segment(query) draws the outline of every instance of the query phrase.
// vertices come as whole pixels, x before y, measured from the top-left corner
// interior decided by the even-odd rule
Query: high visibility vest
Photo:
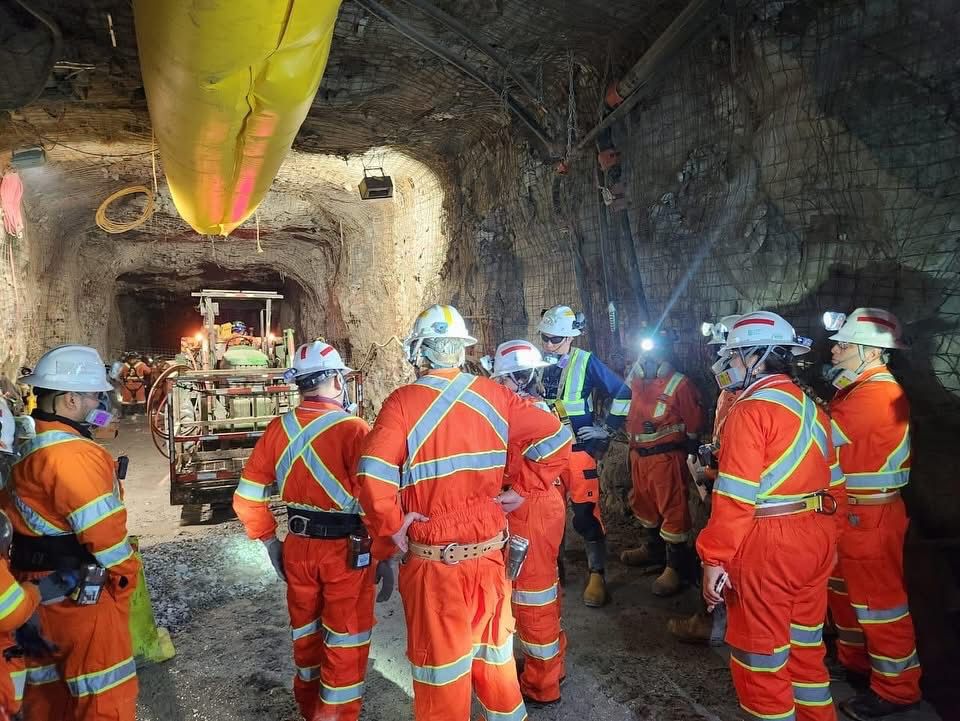
[[[562,421],[574,416],[592,414],[593,410],[592,397],[584,398],[584,388],[586,383],[591,353],[575,347],[570,350],[567,364],[562,373],[556,399],[545,399],[548,405],[553,408]]]

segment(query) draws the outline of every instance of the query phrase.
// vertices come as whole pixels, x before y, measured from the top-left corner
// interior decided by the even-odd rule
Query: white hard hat
[[[562,337],[579,337],[584,324],[582,317],[575,313],[570,307],[563,305],[558,305],[549,309],[544,313],[538,326],[538,332],[551,336]]]
[[[435,304],[421,312],[414,322],[413,328],[404,343],[405,350],[409,353],[412,346],[418,341],[436,338],[458,339],[464,341],[464,346],[468,347],[476,344],[476,339],[469,334],[464,319],[454,306]]]
[[[16,420],[5,399],[0,396],[0,453],[10,454],[14,454],[16,431]]]
[[[799,338],[791,324],[777,314],[765,311],[756,311],[742,316],[731,325],[723,350],[746,349],[761,346],[777,346],[790,348],[793,355],[802,355],[810,351],[810,340]]]
[[[339,352],[332,346],[320,340],[316,340],[311,342],[300,345],[295,352],[292,365],[295,378],[300,378],[314,373],[338,371],[344,373],[349,373],[353,370],[345,365]]]
[[[90,347],[79,345],[63,345],[48,351],[38,360],[31,373],[20,378],[20,382],[38,388],[71,392],[104,392],[113,390],[113,385],[108,381],[105,364],[96,350]]]
[[[843,324],[835,334],[830,336],[830,340],[872,347],[891,349],[905,349],[908,345],[903,341],[901,324],[895,315],[886,310],[878,308],[857,308],[853,313],[845,317]],[[837,314],[830,313],[835,319]]]
[[[528,341],[522,340],[512,340],[500,344],[495,352],[491,377],[499,377],[519,371],[534,370],[552,365],[544,360],[540,350]]]
[[[724,316],[716,323],[706,322],[702,324],[701,331],[704,336],[710,336],[711,338],[706,345],[723,345],[726,341],[727,334],[733,326],[743,315],[738,314]]]

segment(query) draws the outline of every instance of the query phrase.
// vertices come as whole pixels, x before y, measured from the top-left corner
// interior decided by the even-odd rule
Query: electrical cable
[[[144,185],[133,185],[114,192],[101,203],[96,212],[96,224],[107,233],[116,234],[124,233],[141,226],[153,215],[156,209],[154,194]],[[107,216],[106,211],[110,204],[121,197],[138,193],[143,193],[147,198],[144,208],[140,215],[132,221],[120,222],[112,220]]]

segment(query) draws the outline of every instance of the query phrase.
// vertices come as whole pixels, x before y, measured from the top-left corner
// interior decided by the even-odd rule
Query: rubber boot
[[[647,528],[643,544],[638,548],[626,550],[621,553],[620,560],[624,565],[637,567],[664,566],[666,559],[665,543],[660,535],[658,528]]]
[[[583,594],[583,603],[589,607],[601,607],[609,601],[609,595],[606,588],[604,575],[606,555],[606,543],[605,538],[599,541],[591,541],[586,544],[588,564],[590,570],[588,583]]]
[[[685,543],[668,543],[666,547],[666,567],[657,579],[652,583],[652,591],[654,595],[663,597],[675,595],[682,589],[683,579],[687,563],[688,547]]]

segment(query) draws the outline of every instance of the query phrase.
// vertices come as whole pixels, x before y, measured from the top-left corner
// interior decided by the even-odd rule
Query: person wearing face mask
[[[610,435],[624,425],[629,407],[630,388],[595,355],[572,345],[575,338],[580,336],[585,326],[584,318],[565,305],[557,305],[545,311],[538,326],[544,357],[555,362],[543,374],[544,400],[575,436],[569,469],[563,473],[562,479],[573,508],[573,526],[586,542],[589,576],[582,600],[589,607],[602,607],[610,599],[605,582],[606,536],[600,513],[600,487],[597,462],[607,447]],[[604,392],[611,400],[610,412],[602,426],[594,422],[593,391]]]
[[[559,477],[552,483],[546,483],[526,472],[522,463],[523,447],[515,446],[509,449],[505,484],[522,495],[525,501],[508,515],[510,532],[529,541],[527,556],[513,585],[512,606],[516,622],[517,640],[524,662],[519,679],[524,700],[531,706],[553,705],[560,702],[560,681],[565,675],[566,636],[561,627],[558,560],[566,519],[566,503],[558,489]],[[548,410],[540,395],[542,369],[549,367],[536,347],[524,340],[512,340],[499,345],[494,356],[491,377],[532,405]]]
[[[797,337],[792,326],[778,314],[760,311],[744,315],[732,325],[715,372],[721,389],[744,389],[728,413],[722,432],[718,474],[709,522],[697,539],[697,548],[703,563],[702,593],[709,609],[726,602],[728,613],[726,640],[731,648],[730,669],[741,707],[751,719],[797,719],[801,721],[834,721],[836,717],[824,660],[823,629],[827,603],[827,581],[835,560],[839,518],[835,511],[843,505],[842,473],[837,462],[827,415],[793,381],[793,357],[809,352],[809,341]]]
[[[363,687],[374,620],[374,583],[382,583],[379,602],[390,598],[394,583],[389,547],[371,547],[362,522],[357,496],[355,471],[369,426],[361,417],[347,413],[345,375],[351,372],[333,346],[317,340],[302,345],[296,350],[290,376],[301,392],[300,406],[271,421],[246,463],[232,504],[249,538],[262,541],[278,575],[286,582],[295,667],[294,696],[305,720],[356,721],[361,711]],[[289,531],[284,542],[276,538],[277,523],[268,505],[273,483],[286,507]],[[366,546],[357,554],[355,545]]]
[[[65,719],[73,721],[133,721],[138,688],[129,627],[129,601],[136,585],[140,564],[128,539],[125,510],[120,495],[114,460],[105,449],[91,440],[90,428],[105,426],[112,420],[108,397],[113,389],[97,350],[79,345],[64,345],[47,352],[21,381],[33,387],[38,404],[33,413],[37,434],[23,443],[20,460],[15,464],[1,506],[13,525],[11,565],[17,579],[43,582],[57,572],[71,571],[80,580],[75,592],[41,604],[38,611],[40,625],[56,652],[43,661],[31,656],[27,661],[23,714],[26,721]]]
[[[889,311],[878,308],[858,308],[848,316],[836,313],[824,314],[825,326],[834,331],[830,379],[838,390],[828,407],[838,435],[840,465],[846,477],[848,507],[839,542],[837,569],[829,581],[830,608],[839,634],[838,657],[849,676],[869,684],[869,688],[841,705],[846,714],[860,721],[869,721],[902,712],[920,700],[920,667],[903,575],[903,545],[909,521],[901,494],[909,479],[911,460],[910,435],[910,404],[903,389],[886,366],[890,353],[906,348],[899,320]]]
[[[634,515],[646,530],[646,539],[641,547],[624,551],[620,561],[629,566],[661,566],[663,570],[653,583],[652,592],[660,597],[676,594],[692,572],[688,542],[691,525],[688,503],[688,472],[686,461],[688,452],[696,452],[703,415],[698,391],[692,382],[672,365],[672,334],[664,330],[642,334],[638,343],[638,359],[627,378],[632,388],[627,425],[627,432],[630,444],[630,464],[633,487],[630,500]]]

